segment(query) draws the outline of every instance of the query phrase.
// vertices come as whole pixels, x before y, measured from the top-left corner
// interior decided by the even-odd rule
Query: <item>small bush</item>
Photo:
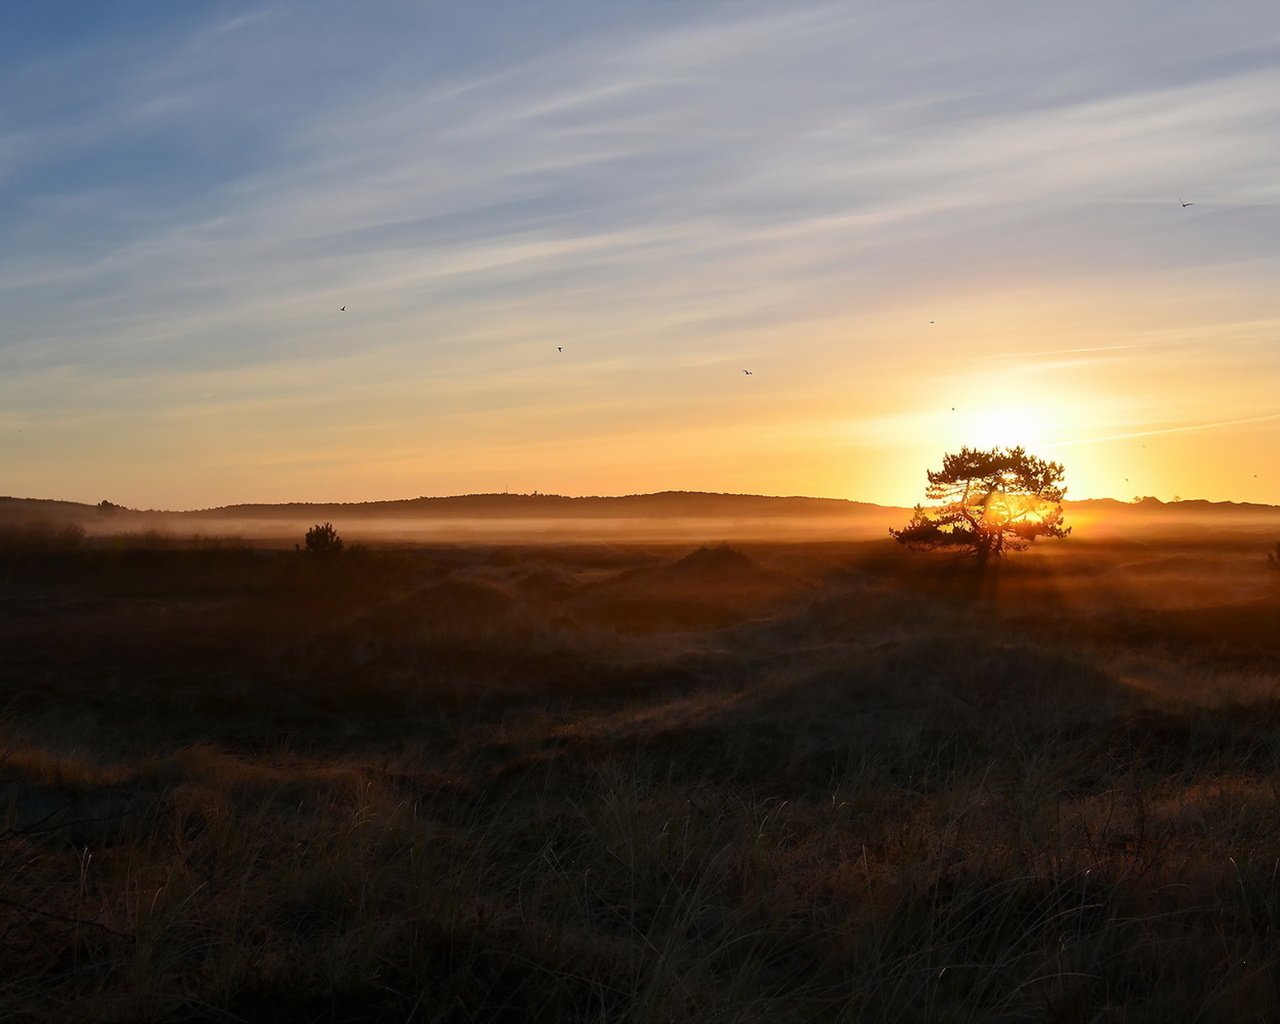
[[[334,526],[328,522],[314,525],[305,535],[305,542],[307,551],[318,555],[335,555],[342,551],[344,544]]]

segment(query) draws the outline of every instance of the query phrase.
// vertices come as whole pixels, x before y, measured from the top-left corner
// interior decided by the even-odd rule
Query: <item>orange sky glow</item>
[[[1279,24],[1263,7],[1148,14],[977,5],[963,17],[914,3],[865,10],[807,3],[583,15],[582,4],[549,4],[540,21],[512,6],[509,25],[461,12],[387,12],[376,30],[352,12],[321,28],[285,6],[174,9],[146,24],[91,23],[73,40],[28,17],[25,47],[0,64],[4,94],[27,97],[0,130],[0,224],[12,243],[0,257],[0,493],[192,509],[239,502],[353,501],[490,491],[620,494],[672,489],[831,496],[911,506],[947,450],[1017,444],[1065,464],[1069,497],[1186,497],[1280,503],[1280,402],[1280,207]]]

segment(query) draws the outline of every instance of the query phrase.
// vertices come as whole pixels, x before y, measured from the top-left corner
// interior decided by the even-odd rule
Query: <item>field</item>
[[[374,544],[327,558],[240,541],[10,527],[0,545],[0,1020],[841,1022],[936,1021],[1269,1021],[1280,1015],[1280,608],[1265,556],[1276,536],[1261,529],[1096,530],[1016,556],[979,579],[967,562],[902,550],[887,540]]]

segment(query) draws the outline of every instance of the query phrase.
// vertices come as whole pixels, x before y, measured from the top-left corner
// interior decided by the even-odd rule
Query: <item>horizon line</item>
[[[558,499],[572,501],[606,500],[610,501],[667,496],[688,496],[762,499],[778,501],[810,501],[844,503],[897,511],[910,510],[916,503],[906,505],[888,504],[864,499],[815,495],[666,489],[657,491],[616,494],[563,494],[555,492],[523,492],[497,491],[428,495],[398,498],[379,498],[354,501],[324,500],[243,501],[193,508],[140,508],[107,501],[114,510],[139,514],[191,515],[252,507],[281,508],[292,506],[316,507],[363,506],[474,498]],[[1109,496],[1063,499],[1063,505],[1110,502],[1127,507],[1152,502],[1162,505],[1204,504],[1245,506],[1280,509],[1278,504],[1240,500],[1175,497],[1167,500],[1151,495],[1126,499]],[[24,502],[77,505],[89,510],[97,509],[103,504],[72,499],[5,495],[0,495],[0,502]]]

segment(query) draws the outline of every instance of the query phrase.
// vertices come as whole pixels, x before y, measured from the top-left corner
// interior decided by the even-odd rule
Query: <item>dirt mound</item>
[[[651,591],[658,589],[702,592],[762,588],[794,588],[799,581],[787,574],[766,568],[746,553],[727,545],[703,546],[673,562],[631,569],[592,585],[595,589],[617,591],[625,589]]]
[[[727,545],[712,547],[704,546],[672,562],[652,567],[636,568],[580,588],[575,603],[582,618],[633,631],[716,628],[765,614],[806,588],[803,581],[791,575],[766,568],[750,556]]]
[[[713,575],[723,577],[768,574],[751,556],[728,545],[719,545],[714,547],[703,546],[666,567],[665,572],[674,575]]]
[[[374,610],[365,621],[381,633],[402,634],[439,629],[465,629],[488,628],[512,618],[518,603],[514,596],[494,584],[475,580],[448,577],[438,582],[418,589]]]
[[[418,597],[420,604],[433,610],[439,614],[468,617],[493,617],[507,614],[513,607],[516,601],[508,592],[493,584],[476,580],[450,577],[420,591]]]
[[[542,569],[523,576],[514,582],[515,590],[530,598],[558,600],[564,598],[578,588],[578,582],[569,574],[553,569]]]

